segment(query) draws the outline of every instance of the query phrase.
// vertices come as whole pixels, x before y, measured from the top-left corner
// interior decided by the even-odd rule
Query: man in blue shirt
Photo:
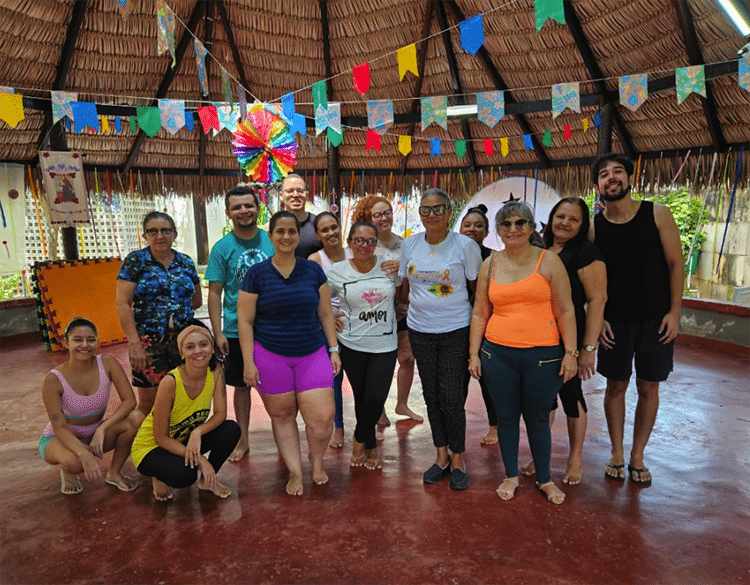
[[[232,231],[216,242],[211,251],[205,276],[209,283],[208,306],[210,321],[219,349],[226,357],[226,384],[235,387],[233,401],[236,419],[242,432],[239,442],[230,457],[230,461],[239,461],[249,451],[248,432],[251,402],[250,389],[243,380],[243,359],[238,337],[237,322],[237,297],[240,286],[249,267],[274,255],[274,249],[266,231],[257,227],[259,207],[258,195],[251,186],[235,186],[225,194],[225,211],[233,225]]]

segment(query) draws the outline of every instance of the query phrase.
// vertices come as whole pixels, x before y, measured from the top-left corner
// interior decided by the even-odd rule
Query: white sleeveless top
[[[323,270],[326,275],[333,268],[333,264],[323,248],[318,251],[320,257]],[[331,304],[335,318],[340,312],[340,304],[341,302],[338,294],[331,290]],[[348,248],[344,248],[345,256],[347,260],[352,259],[352,250]]]

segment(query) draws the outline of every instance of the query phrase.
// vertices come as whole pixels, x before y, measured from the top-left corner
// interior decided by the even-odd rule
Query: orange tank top
[[[504,346],[521,348],[554,346],[560,344],[560,335],[552,308],[551,289],[547,280],[537,272],[546,251],[542,251],[532,274],[524,279],[511,283],[499,284],[491,277],[489,288],[489,297],[493,311],[486,328],[485,336],[490,342]]]

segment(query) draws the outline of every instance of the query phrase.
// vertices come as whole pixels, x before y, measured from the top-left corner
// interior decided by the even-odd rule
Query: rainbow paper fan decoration
[[[278,115],[262,108],[255,108],[248,112],[248,118],[238,123],[236,130],[233,134],[233,151],[246,175],[259,182],[272,183],[284,178],[293,168],[296,161],[297,145],[294,141],[287,125]]]

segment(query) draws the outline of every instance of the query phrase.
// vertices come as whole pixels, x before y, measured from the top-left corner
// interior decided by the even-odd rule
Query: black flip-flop
[[[628,471],[630,479],[632,482],[638,485],[649,485],[652,483],[652,479],[645,480],[637,479],[633,479],[633,472],[635,472],[639,478],[641,473],[649,471],[649,469],[644,467],[645,468],[639,468],[631,466],[633,465],[628,465]]]
[[[626,464],[616,464],[608,463],[604,466],[616,470],[616,475],[610,475],[605,472],[605,477],[613,480],[623,482],[625,481],[625,477],[620,476],[619,473],[620,470],[624,470]]]

